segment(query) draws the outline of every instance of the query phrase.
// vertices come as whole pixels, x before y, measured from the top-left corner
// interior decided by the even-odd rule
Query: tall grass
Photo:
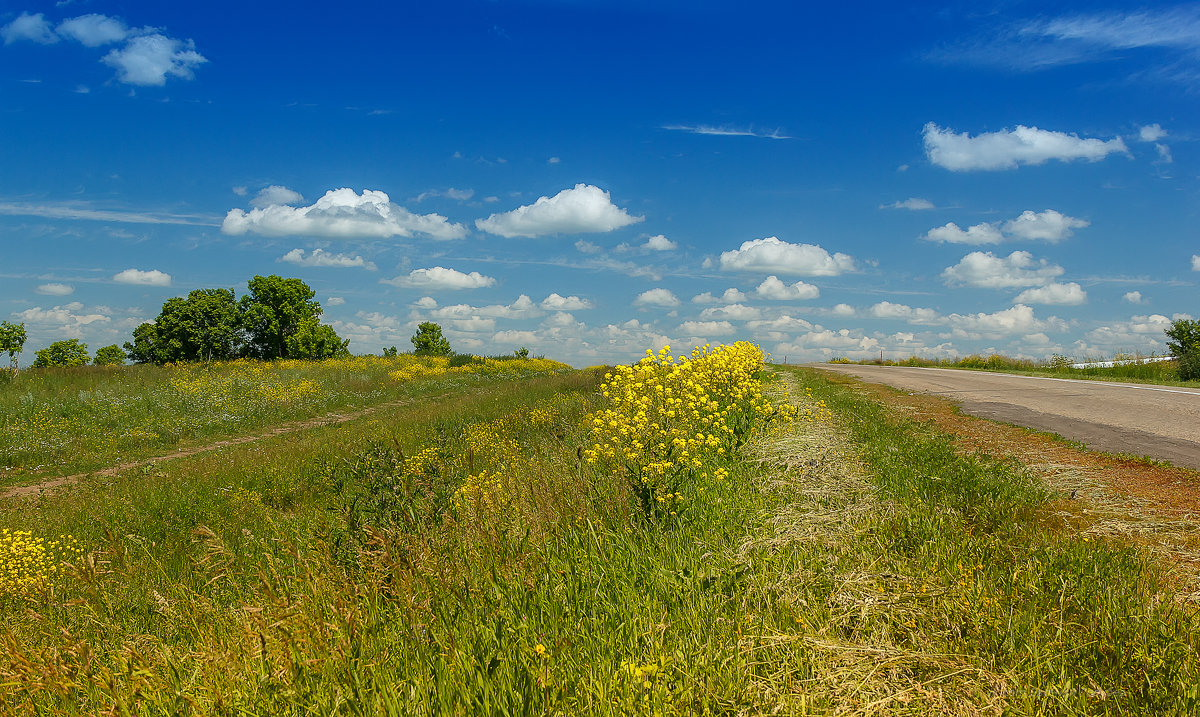
[[[1069,359],[1059,356],[1044,360],[1015,358],[999,354],[992,354],[987,356],[975,355],[953,358],[932,359],[915,356],[900,360],[876,359],[853,361],[843,358],[834,359],[829,363],[945,368],[980,370],[1069,378],[1134,382],[1169,385],[1200,386],[1200,381],[1180,381],[1177,361],[1158,361],[1147,363],[1137,363],[1134,356],[1122,361],[1119,355],[1115,365],[1109,367],[1091,366],[1080,368],[1073,367]]]
[[[1018,465],[957,456],[947,440],[811,373],[788,370],[767,386],[813,419],[769,435],[756,432],[736,455],[706,458],[704,473],[724,472],[669,520],[644,511],[630,473],[586,461],[597,410],[610,408],[599,390],[603,372],[577,372],[516,382],[475,383],[443,398],[382,411],[366,418],[81,484],[66,493],[0,506],[0,525],[44,535],[70,533],[89,555],[51,589],[1,600],[0,713],[461,714],[975,714],[1007,710],[1020,714],[1185,714],[1200,708],[1200,634],[1193,609],[1176,603],[1156,568],[1124,545],[1083,541],[1054,520],[1049,495]]]

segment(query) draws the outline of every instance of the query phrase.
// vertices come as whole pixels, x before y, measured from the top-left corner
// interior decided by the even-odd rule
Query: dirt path
[[[436,401],[451,394],[442,394],[422,398],[396,400],[349,412],[336,412],[313,418],[282,423],[258,433],[225,439],[207,444],[178,449],[174,452],[122,463],[102,468],[70,475],[50,477],[34,483],[7,488],[0,490],[0,500],[24,496],[32,496],[77,482],[90,476],[111,477],[123,471],[169,460],[184,458],[225,448],[259,441],[282,435],[322,426],[336,425],[360,418],[386,409],[400,407],[426,401]],[[30,477],[37,478],[36,474]]]
[[[912,394],[880,384],[861,382],[846,375],[829,373],[832,380],[855,383],[857,389],[917,421],[929,423],[950,436],[960,451],[1018,460],[1063,497],[1053,505],[1054,516],[1087,536],[1123,538],[1154,554],[1167,558],[1162,563],[1175,573],[1179,588],[1186,598],[1200,603],[1200,471],[1117,455],[1095,452],[1047,434],[961,413],[951,398],[927,394]]]

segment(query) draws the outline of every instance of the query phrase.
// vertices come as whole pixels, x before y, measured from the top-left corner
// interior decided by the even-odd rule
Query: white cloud
[[[1123,295],[1123,300],[1132,304],[1143,304],[1143,296],[1140,291],[1129,291]]]
[[[1167,133],[1159,124],[1155,123],[1150,125],[1140,127],[1138,137],[1141,142],[1155,142],[1167,136]]]
[[[1119,136],[1110,140],[1081,138],[1076,135],[1019,125],[1015,129],[986,133],[972,137],[966,132],[956,133],[949,129],[943,129],[931,122],[925,125],[923,132],[927,156],[933,164],[955,171],[1014,169],[1021,165],[1039,165],[1050,160],[1069,161],[1076,160],[1099,161],[1113,153],[1128,153],[1127,147]]]
[[[22,40],[27,40],[42,44],[52,44],[58,41],[58,37],[54,32],[42,13],[31,14],[23,11],[17,18],[0,29],[0,34],[4,39],[6,45]]]
[[[596,254],[602,251],[601,247],[593,243],[581,239],[576,241],[574,245],[579,252],[586,254]]]
[[[434,318],[444,319],[491,318],[519,319],[536,317],[542,315],[542,310],[533,302],[529,296],[522,294],[512,304],[504,305],[500,304],[476,307],[468,304],[458,304],[432,309],[429,315]]]
[[[699,337],[718,336],[734,334],[736,330],[732,324],[727,321],[687,321],[680,324],[677,331],[684,335]]]
[[[1033,240],[1044,240],[1054,243],[1071,236],[1074,229],[1084,228],[1090,225],[1089,221],[1068,216],[1049,208],[1039,213],[1027,210],[1015,219],[1004,222],[1003,231],[1007,234],[1020,239]]]
[[[1169,146],[1159,143],[1154,145],[1159,156],[1158,164],[1169,164],[1173,163],[1173,157]]]
[[[102,313],[80,313],[84,307],[81,302],[71,302],[65,305],[44,309],[40,307],[34,307],[14,314],[20,321],[46,328],[53,328],[58,332],[78,336],[82,327],[97,323],[111,323],[111,317]]]
[[[1200,255],[1192,255],[1191,260],[1191,267],[1192,271],[1200,271]]]
[[[39,294],[57,296],[64,296],[72,294],[75,290],[73,286],[61,283],[48,283],[36,286],[36,292]]]
[[[536,344],[538,340],[536,332],[524,330],[508,330],[495,333],[492,338],[493,344],[509,344],[525,346],[531,344]]]
[[[557,164],[561,163],[561,159],[556,156],[552,156],[547,159],[547,164]]]
[[[678,307],[681,302],[670,290],[663,288],[655,288],[641,293],[634,300],[632,305],[636,306]]]
[[[734,303],[726,306],[711,307],[703,310],[699,317],[703,319],[720,319],[741,320],[758,319],[761,314],[759,309],[741,304]]]
[[[158,34],[152,34],[132,38],[123,48],[111,50],[101,61],[117,70],[118,80],[125,83],[142,86],[161,86],[165,84],[167,75],[188,79],[192,79],[194,68],[208,61],[196,51],[191,40],[183,41]]]
[[[341,297],[332,296],[327,298],[326,303],[327,306],[338,306],[346,304],[345,298]]]
[[[890,204],[884,204],[880,205],[879,209],[897,209],[920,210],[927,210],[934,209],[935,205],[930,201],[923,198],[913,197],[902,201],[897,201]]]
[[[593,302],[573,295],[564,297],[556,293],[552,293],[539,304],[542,309],[554,311],[566,311],[591,309],[595,307]]]
[[[813,331],[798,336],[794,341],[778,345],[772,355],[808,356],[821,355],[827,357],[848,352],[868,353],[877,354],[880,344],[876,338],[866,336],[856,330],[843,329],[837,330],[826,329],[820,326],[815,326]]]
[[[491,318],[473,317],[465,319],[453,319],[448,321],[448,325],[455,330],[467,332],[479,332],[483,331],[494,332],[495,328],[495,320]]]
[[[1062,267],[1049,263],[1044,259],[1035,261],[1029,252],[1015,251],[1007,257],[998,257],[989,252],[973,252],[963,257],[958,264],[946,268],[941,275],[947,285],[961,285],[986,288],[1010,288],[1046,285],[1065,272]]]
[[[249,203],[253,207],[261,209],[274,205],[289,205],[304,201],[303,195],[286,187],[278,185],[270,185],[261,190]]]
[[[749,321],[746,325],[747,328],[754,331],[769,331],[787,333],[793,333],[801,331],[807,331],[813,328],[813,325],[808,321],[787,315],[783,315],[774,319]]]
[[[695,134],[721,136],[742,136],[773,139],[791,139],[791,137],[783,134],[778,128],[769,132],[750,128],[737,128],[725,126],[701,125],[663,125],[662,129],[673,131],[680,131]]]
[[[234,194],[238,196],[246,196],[248,192],[248,188],[242,184],[238,186],[233,186],[231,189]]]
[[[941,316],[937,311],[928,308],[912,307],[903,304],[899,304],[886,301],[882,301],[868,308],[867,314],[873,318],[894,319],[900,319],[912,324],[933,324],[941,322]]]
[[[398,276],[389,280],[382,280],[380,282],[403,288],[418,288],[456,290],[473,289],[493,286],[497,281],[493,278],[473,271],[468,274],[452,269],[439,266],[429,268],[415,269],[406,276]]]
[[[476,192],[472,189],[458,189],[451,187],[445,190],[433,190],[422,193],[415,198],[415,201],[421,202],[429,198],[439,197],[453,199],[459,201],[466,201],[471,199]]]
[[[477,229],[508,238],[517,237],[533,237],[556,234],[591,233],[608,232],[644,220],[644,217],[634,217],[612,203],[609,193],[597,187],[580,183],[573,188],[562,190],[553,197],[540,197],[533,205],[525,205],[509,212],[492,214],[486,219],[480,219],[475,222]]]
[[[930,230],[923,238],[933,241],[974,245],[997,244],[1006,239],[1043,240],[1055,243],[1073,235],[1073,229],[1088,227],[1090,222],[1063,214],[1050,208],[1039,213],[1027,210],[1015,219],[1002,222],[979,223],[963,230],[954,221]]]
[[[754,292],[758,298],[773,300],[800,300],[818,298],[820,293],[818,287],[801,281],[788,285],[772,274],[757,286]]]
[[[966,230],[961,229],[955,222],[950,222],[945,225],[930,230],[922,237],[927,240],[942,242],[976,245],[1000,243],[1004,238],[1001,232],[993,223],[983,223],[971,226]]]
[[[436,214],[417,215],[392,202],[386,192],[364,189],[361,195],[348,187],[329,191],[312,205],[299,208],[281,205],[271,205],[246,212],[236,208],[229,211],[222,224],[222,233],[239,235],[251,232],[266,236],[285,236],[296,235],[356,239],[402,237],[423,234],[435,239],[457,239],[466,236],[466,229],[460,224],[450,222],[443,216]]]
[[[1072,282],[1067,284],[1051,283],[1044,286],[1027,289],[1019,294],[1014,300],[1017,303],[1049,304],[1054,305],[1081,305],[1087,303],[1087,294],[1079,284]]]
[[[418,308],[427,309],[437,308],[438,302],[433,297],[427,296],[423,296],[413,303],[413,306]]]
[[[723,252],[720,256],[721,269],[729,271],[768,272],[807,276],[835,276],[854,269],[853,257],[841,253],[831,254],[818,245],[787,243],[772,236],[744,242],[738,250]]]
[[[1132,350],[1153,351],[1165,347],[1164,332],[1172,325],[1172,320],[1165,316],[1157,314],[1149,315],[1133,315],[1129,321],[1115,322],[1109,325],[1104,325],[1090,331],[1085,335],[1087,340],[1108,351],[1119,350]]]
[[[714,296],[711,292],[707,292],[694,296],[691,300],[692,303],[700,304],[729,303],[744,301],[748,300],[747,295],[734,287],[730,287],[719,297]]]
[[[664,235],[660,234],[649,237],[646,242],[642,245],[642,248],[651,251],[669,251],[677,248],[677,243],[669,239]]]
[[[834,316],[843,317],[854,317],[856,314],[856,310],[850,305],[844,303],[840,303],[830,308],[829,313]]]
[[[121,41],[128,37],[129,31],[122,21],[103,15],[93,13],[68,19],[60,23],[57,28],[57,33],[62,36],[76,41],[88,47],[96,47]]]
[[[299,248],[295,248],[276,260],[303,266],[320,267],[347,268],[360,267],[373,271],[377,269],[376,265],[360,256],[351,256],[347,254],[332,254],[318,248],[306,256],[305,251]]]
[[[1031,307],[1023,304],[1017,304],[1010,308],[992,313],[980,313],[964,315],[952,314],[946,318],[959,337],[970,338],[988,337],[993,338],[1015,334],[1030,334],[1041,331],[1050,330],[1062,331],[1067,329],[1066,323],[1054,316],[1042,321],[1037,319]]]
[[[139,285],[158,286],[166,287],[171,285],[172,279],[170,275],[158,270],[151,270],[145,271],[131,268],[122,271],[111,277],[115,282],[120,283]]]

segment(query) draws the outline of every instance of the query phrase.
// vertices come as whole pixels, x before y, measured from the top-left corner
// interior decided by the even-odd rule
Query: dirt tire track
[[[322,426],[336,425],[347,422],[387,409],[446,398],[452,394],[445,393],[434,396],[396,400],[346,413],[336,412],[313,418],[286,422],[275,426],[264,432],[230,438],[207,444],[178,449],[172,453],[121,463],[107,467],[65,476],[52,477],[35,483],[7,488],[0,491],[0,500],[38,495],[44,492],[75,483],[87,477],[112,477],[123,471],[170,460],[189,457],[223,448],[257,442],[278,436]]]

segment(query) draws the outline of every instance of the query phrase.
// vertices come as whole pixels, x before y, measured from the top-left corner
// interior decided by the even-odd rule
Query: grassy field
[[[390,358],[365,356],[314,363],[299,361],[262,362],[249,360],[164,366],[94,367],[28,370],[0,384],[0,484],[34,472],[63,474],[154,455],[288,421],[309,419],[334,411],[355,410],[392,401],[410,400],[434,392],[464,387],[497,375],[518,377],[569,369],[566,365],[543,359],[453,361],[449,359],[403,355]],[[437,376],[438,382],[413,380]]]
[[[889,360],[850,361],[845,359],[836,359],[831,363],[849,363],[902,366],[948,368],[999,372],[1051,377],[1181,386],[1188,387],[1200,387],[1200,381],[1180,381],[1177,361],[1161,361],[1149,363],[1117,362],[1115,366],[1105,367],[1091,366],[1083,368],[1073,368],[1068,360],[1052,361],[1038,361],[1008,357],[996,353],[986,357],[974,355],[962,358],[937,360],[914,357],[897,361]]]
[[[1191,714],[1200,708],[1200,619],[1156,565],[1127,545],[1080,538],[1056,518],[1053,497],[1018,465],[957,455],[945,437],[810,371],[760,368],[758,352],[741,344],[677,362],[661,353],[632,368],[557,373],[515,380],[489,375],[432,390],[445,376],[413,379],[409,389],[426,397],[357,419],[83,482],[55,494],[0,503],[0,610],[5,651],[0,657],[0,712],[7,714],[830,714]]]

